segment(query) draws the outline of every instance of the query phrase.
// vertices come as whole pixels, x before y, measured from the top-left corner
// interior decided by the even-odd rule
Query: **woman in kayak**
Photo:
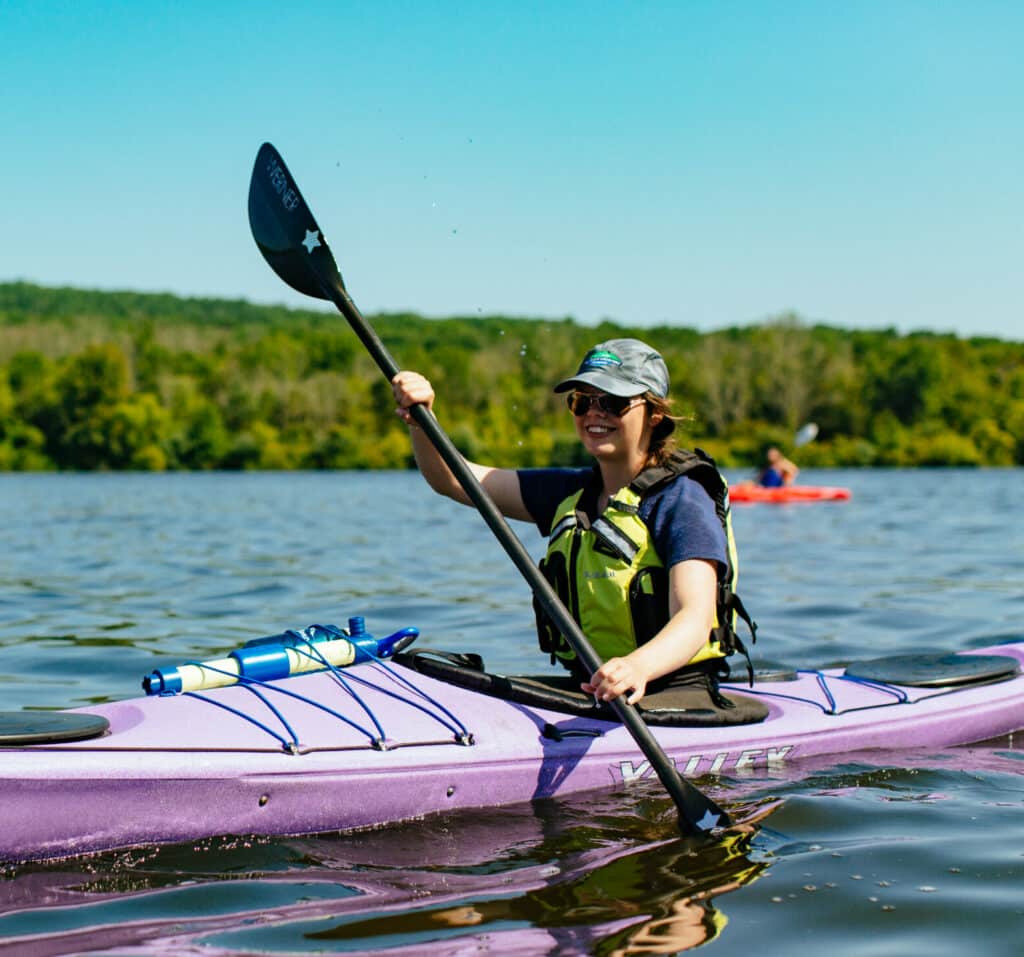
[[[799,471],[798,467],[781,453],[777,446],[770,446],[765,450],[764,464],[758,475],[757,481],[760,486],[773,488],[785,486],[793,483]]]
[[[665,685],[698,678],[712,683],[734,645],[732,575],[735,564],[724,508],[717,512],[713,493],[721,484],[720,476],[708,458],[676,450],[672,435],[677,419],[671,412],[668,371],[660,353],[637,339],[615,339],[589,349],[575,375],[558,383],[553,391],[566,394],[579,440],[596,461],[595,468],[510,469],[467,463],[504,516],[534,523],[551,541],[541,567],[604,663],[594,674],[583,674],[573,652],[542,614],[537,615],[542,647],[577,675],[584,691],[605,702],[627,693],[630,704]],[[468,506],[471,502],[427,436],[415,427],[408,409],[419,402],[432,409],[436,393],[428,380],[414,371],[401,371],[391,380],[399,416],[411,426],[413,452],[420,471],[434,490]]]

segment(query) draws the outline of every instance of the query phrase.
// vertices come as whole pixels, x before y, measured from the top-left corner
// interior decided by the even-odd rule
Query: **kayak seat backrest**
[[[916,687],[951,687],[998,682],[1012,678],[1020,673],[1020,665],[1017,659],[1008,655],[940,653],[928,654],[924,653],[882,657],[861,662],[852,663],[845,668],[845,674],[849,677],[892,684]]]
[[[523,705],[548,709],[605,721],[619,721],[614,711],[606,704],[597,705],[592,697],[581,692],[576,681],[568,674],[506,676],[487,672],[478,655],[467,656],[425,648],[395,655],[393,660],[397,663],[439,680],[493,697]],[[638,708],[646,723],[656,726],[711,727],[760,723],[769,714],[769,708],[762,701],[730,691],[728,695],[721,695],[731,707],[724,708],[717,705],[706,688],[698,686],[668,688],[645,696]]]

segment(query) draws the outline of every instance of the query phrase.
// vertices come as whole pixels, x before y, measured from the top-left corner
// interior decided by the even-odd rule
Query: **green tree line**
[[[563,398],[551,393],[553,382],[573,371],[586,348],[603,339],[639,335],[661,350],[669,367],[682,441],[710,451],[723,467],[752,466],[768,443],[787,448],[797,428],[811,420],[819,425],[819,438],[798,451],[803,466],[1024,465],[1024,342],[888,330],[845,330],[784,315],[760,324],[708,332],[667,325],[639,330],[607,322],[596,327],[563,320],[486,316],[431,319],[411,314],[383,314],[371,320],[399,364],[428,374],[439,393],[435,411],[452,438],[467,456],[512,466],[578,463],[581,453]],[[335,313],[256,305],[243,301],[45,287],[20,282],[0,284],[0,470],[382,469],[410,467],[409,441],[394,409],[388,385],[342,317]]]

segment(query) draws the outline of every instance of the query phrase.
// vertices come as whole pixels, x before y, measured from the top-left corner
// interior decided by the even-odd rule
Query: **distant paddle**
[[[352,327],[389,382],[401,370],[349,296],[324,236],[279,154],[271,144],[265,142],[257,154],[251,180],[248,204],[250,226],[258,248],[277,275],[293,288],[309,296],[333,302]],[[593,673],[602,664],[590,644],[432,413],[423,405],[415,405],[410,412],[462,486],[586,669]],[[676,804],[681,828],[687,833],[702,834],[731,823],[725,811],[682,776],[677,771],[636,710],[621,697],[610,703]]]
[[[813,422],[808,422],[797,431],[794,438],[794,447],[798,448],[811,442],[817,437],[819,430],[818,425]]]

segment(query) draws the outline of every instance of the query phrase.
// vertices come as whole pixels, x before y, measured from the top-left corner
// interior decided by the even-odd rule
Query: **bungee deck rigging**
[[[824,671],[808,669],[799,669],[795,672],[797,679],[804,678],[813,679],[825,702],[815,700],[807,694],[788,694],[763,687],[752,688],[742,685],[723,683],[722,689],[755,695],[759,697],[804,704],[817,708],[825,715],[838,716],[859,711],[866,711],[903,705],[912,705],[934,698],[956,693],[964,688],[963,684],[956,684],[950,687],[914,694],[907,688],[875,679],[864,678],[849,674],[831,674]],[[878,692],[881,698],[870,702],[843,707],[838,704],[835,690],[844,684],[853,685],[862,690]]]
[[[383,751],[396,747],[450,743],[465,746],[472,745],[472,735],[457,715],[387,662],[391,655],[410,644],[420,634],[417,628],[404,628],[379,642],[364,630],[362,617],[350,619],[348,632],[331,625],[317,625],[250,642],[223,659],[188,661],[174,668],[155,671],[143,678],[143,687],[151,698],[196,701],[240,719],[278,743],[279,748],[216,748],[212,751],[245,753],[279,751],[298,756],[316,751],[368,749]],[[298,718],[273,700],[275,695],[328,716],[366,739],[362,745],[355,743],[306,745],[294,726]],[[371,704],[365,692],[370,689],[380,696],[419,712],[451,734],[445,738],[419,741],[401,740],[397,736],[402,712],[384,716],[381,708]],[[298,683],[282,680],[319,671],[330,678],[330,685],[319,684],[316,696],[297,691]],[[185,744],[168,749],[111,746],[107,741],[97,740],[96,750],[200,752],[210,751],[209,746]],[[248,692],[249,709],[236,701],[214,696],[214,691],[231,687]],[[344,668],[356,662],[368,666],[360,674]],[[341,710],[346,701],[355,707],[352,715]],[[337,645],[350,645],[343,653],[340,665]],[[236,667],[222,668],[223,661],[232,661]],[[191,684],[203,690],[183,690]],[[247,653],[258,648],[258,657]],[[276,670],[266,667],[271,660]],[[34,745],[48,742],[34,739]]]
[[[405,651],[419,634],[418,628],[407,627],[379,641],[365,631],[363,617],[352,617],[346,632],[332,625],[317,625],[249,642],[224,659],[193,661],[145,676],[143,686],[151,697],[193,700],[237,718],[277,743],[275,747],[190,745],[125,747],[100,737],[105,728],[94,729],[96,751],[281,752],[295,756],[314,752],[368,749],[383,752],[394,748],[445,744],[472,745],[475,737],[465,721],[415,680],[419,672],[488,697],[545,707],[616,724],[615,713],[572,688],[571,679],[541,675],[512,677],[487,673],[479,656],[452,654],[427,649],[421,654],[441,656],[443,662]],[[747,698],[809,706],[827,717],[913,704],[960,691],[965,686],[1004,680],[1020,673],[1015,659],[999,655],[916,655],[885,658],[863,664],[867,674],[858,674],[857,663],[841,670],[797,669],[781,673],[761,672],[755,685],[722,682],[721,689],[739,697],[728,702],[734,706]],[[759,723],[767,718],[771,709],[751,710],[735,716],[703,699],[696,708],[689,690],[672,689],[645,697],[640,709],[652,725],[685,727]],[[308,744],[298,729],[299,713],[284,706],[292,702],[315,711],[356,732],[362,741]],[[368,699],[369,691],[390,703],[414,710],[448,732],[447,736],[404,741],[400,735],[409,713],[372,705]],[[204,676],[203,690],[182,690],[175,676],[188,668]],[[299,683],[285,679],[313,672],[324,673],[315,693],[298,691]],[[231,685],[249,694],[239,702],[211,692]],[[343,641],[355,647],[339,665],[336,653],[324,654]],[[24,743],[59,750],[61,741],[48,742],[37,735]],[[286,643],[290,659],[304,659],[299,668],[290,671],[280,649]],[[261,649],[257,667],[252,669],[247,651]],[[0,747],[17,743],[12,733],[0,738]],[[219,667],[226,660],[238,662],[236,669]],[[280,666],[277,672],[267,670],[267,659]],[[571,734],[602,734],[601,730],[575,731]],[[87,749],[86,743],[75,742],[75,750]],[[346,701],[354,707],[351,714],[343,710]],[[845,690],[856,688],[852,703]],[[895,680],[884,680],[887,667]]]
[[[836,674],[814,669],[796,669],[794,679],[804,693],[786,693],[763,686],[753,688],[744,684],[722,683],[722,691],[806,705],[830,716],[908,705],[954,693],[962,689],[962,685],[917,692],[879,680],[848,674]],[[412,742],[398,744],[386,731],[377,714],[353,686],[370,686],[371,682],[364,676],[344,676],[336,666],[326,664],[324,670],[331,672],[338,684],[366,714],[376,730],[376,734],[353,719],[324,703],[282,687],[254,679],[242,679],[238,684],[250,691],[281,724],[290,736],[286,738],[252,714],[197,692],[185,692],[187,696],[224,710],[261,729],[278,742],[286,753],[299,755],[316,750],[328,750],[323,746],[306,749],[284,715],[260,690],[282,695],[319,710],[365,735],[371,748],[382,751],[399,746],[414,746]],[[388,696],[433,718],[452,733],[452,742],[466,746],[473,745],[473,734],[459,717],[403,675],[403,668],[378,660],[379,672],[424,702],[390,691]],[[873,691],[877,695],[871,701],[843,705],[840,690],[844,685],[855,686],[861,694]],[[676,722],[680,727],[688,724],[685,713],[679,713]],[[612,714],[600,714],[601,720],[616,721]],[[598,730],[584,732],[576,729],[573,734],[601,734]],[[821,701],[808,692],[815,688],[820,691]],[[566,703],[576,701],[576,694],[566,694]],[[656,705],[650,711],[659,710]]]
[[[359,684],[368,685],[366,678],[356,677],[347,680],[335,665],[327,663],[324,669],[330,672],[337,683],[365,713],[376,730],[376,734],[348,716],[318,700],[257,679],[243,678],[238,682],[239,686],[251,692],[281,724],[288,734],[287,738],[244,710],[224,703],[198,692],[185,692],[187,696],[225,710],[261,729],[281,744],[283,750],[291,754],[303,754],[315,749],[304,747],[288,720],[260,689],[286,696],[325,713],[366,736],[370,747],[382,751],[397,746],[388,735],[377,714],[353,686]],[[451,731],[454,743],[468,745],[472,743],[472,736],[461,721],[439,702],[425,694],[392,670],[385,668],[384,673],[407,687],[433,708],[409,698],[404,698],[393,692],[384,692],[391,697],[423,712]],[[323,745],[314,750],[326,750]]]
[[[239,747],[237,751],[269,750],[298,755],[319,751],[367,748],[378,751],[427,744],[473,745],[474,735],[463,719],[413,680],[419,672],[490,697],[527,705],[545,706],[615,724],[615,713],[572,688],[572,681],[561,676],[506,676],[487,673],[479,656],[424,651],[444,659],[432,661],[404,652],[420,633],[416,628],[404,628],[379,642],[365,631],[362,617],[355,617],[345,632],[333,626],[316,625],[247,643],[232,657],[253,647],[267,647],[287,638],[292,655],[308,659],[296,673],[325,672],[331,683],[319,683],[316,696],[298,691],[295,683],[279,680],[289,674],[267,675],[267,680],[245,673],[244,659],[239,670],[223,670],[214,662],[186,662],[184,667],[200,669],[208,676],[208,690],[233,685],[249,693],[248,707],[197,691],[169,691],[161,672],[154,672],[142,682],[148,692],[161,698],[185,697],[225,712],[263,732],[278,748]],[[781,673],[762,673],[756,685],[724,682],[721,689],[739,697],[727,702],[734,707],[746,697],[805,705],[829,717],[917,703],[962,690],[963,686],[1003,680],[1018,673],[1019,665],[1003,655],[896,656],[865,664],[868,674],[858,675],[856,663],[843,670],[798,669]],[[696,708],[690,689],[672,689],[645,698],[641,710],[653,725],[686,727],[760,723],[770,714],[769,708],[733,715],[703,699]],[[323,713],[366,739],[363,743],[305,744],[285,709],[271,700],[277,696]],[[369,703],[366,692],[370,690],[392,702],[416,710],[450,733],[450,737],[418,741],[401,740],[402,711],[386,715]],[[335,663],[323,650],[354,634],[360,643],[358,654],[347,659],[369,666],[358,672]],[[209,746],[176,745],[173,751],[209,751]],[[887,668],[903,685],[879,677]],[[576,730],[572,734],[601,735],[602,730]],[[355,706],[352,715],[341,710],[346,701]],[[855,687],[854,703],[842,692]],[[113,750],[105,743],[97,743],[98,750]]]

